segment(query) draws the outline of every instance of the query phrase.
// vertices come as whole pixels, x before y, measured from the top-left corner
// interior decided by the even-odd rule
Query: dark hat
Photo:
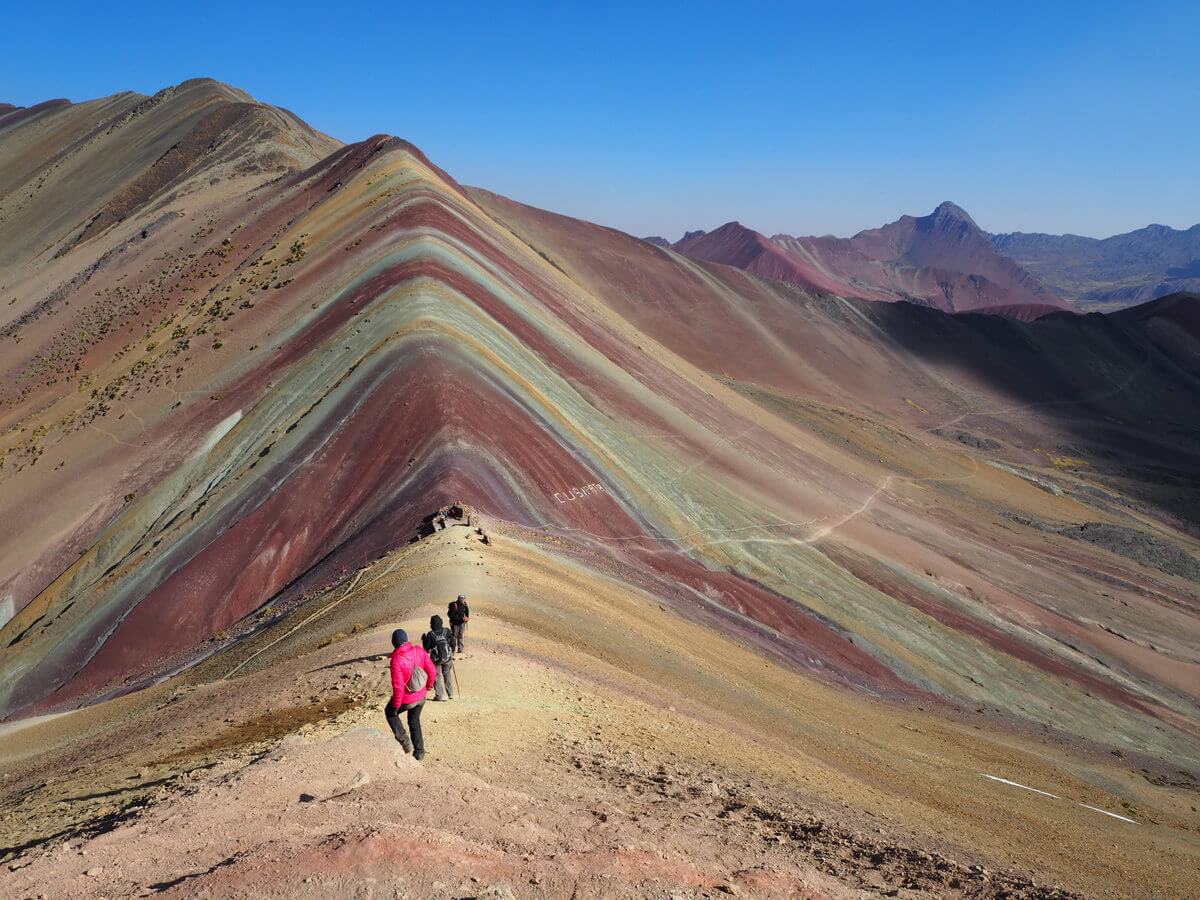
[[[436,615],[431,616],[430,622],[430,626],[432,630],[436,631],[442,628],[443,624],[443,620],[440,616],[435,614]]]
[[[392,634],[392,642],[394,648],[398,648],[408,642],[408,636],[406,630],[402,629],[395,629]]]

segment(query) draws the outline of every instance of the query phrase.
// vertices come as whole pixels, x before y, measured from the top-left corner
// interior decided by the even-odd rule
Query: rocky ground
[[[265,631],[148,690],[62,716],[6,726],[0,734],[6,897],[241,896],[477,897],[922,896],[978,897],[1189,896],[1200,855],[1194,793],[1187,785],[1155,785],[1112,759],[959,721],[930,709],[893,710],[829,688],[764,661],[739,660],[735,647],[632,591],[604,582],[572,583],[569,563],[518,540],[500,536],[483,546],[467,529],[450,529],[382,561],[360,579],[359,593],[332,592]],[[475,600],[470,653],[457,663],[462,695],[452,702],[427,704],[424,716],[428,755],[422,764],[403,754],[383,726],[384,650],[394,623],[415,631],[461,585]],[[1060,801],[978,777],[986,771],[1055,793]],[[1075,800],[1132,814],[1137,826],[1074,805]]]

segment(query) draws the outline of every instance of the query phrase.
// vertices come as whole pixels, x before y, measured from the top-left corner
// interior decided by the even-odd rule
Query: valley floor
[[[1200,794],[1188,786],[1153,783],[1128,762],[1046,736],[1021,735],[946,708],[889,705],[837,690],[749,653],[635,590],[589,573],[549,545],[490,530],[487,546],[468,528],[451,528],[385,557],[361,575],[157,686],[69,714],[0,726],[0,827],[7,847],[0,883],[3,896],[552,897],[846,896],[1099,897],[1200,896]],[[388,634],[399,625],[414,635],[460,590],[473,602],[468,654],[457,662],[462,696],[424,708],[427,757],[421,764],[402,753],[383,724]]]

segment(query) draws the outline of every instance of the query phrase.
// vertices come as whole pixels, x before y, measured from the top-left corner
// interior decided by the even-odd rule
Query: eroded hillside
[[[981,759],[1018,740],[1022,768],[1045,744],[1074,779],[1071,796],[1112,812],[1135,802],[1156,810],[1143,831],[1173,848],[1159,869],[1127,859],[1140,884],[1175,883],[1196,851],[1185,803],[1200,768],[1197,495],[1200,319],[1195,298],[1175,297],[1109,317],[1055,314],[1030,322],[811,294],[459,185],[405,141],[383,135],[343,147],[231,88],[198,81],[147,100],[125,96],[0,119],[0,158],[28,161],[0,201],[0,230],[37,236],[16,247],[1,271],[0,588],[7,622],[0,633],[0,707],[19,718],[118,697],[70,718],[134,709],[177,684],[211,684],[215,667],[276,630],[316,651],[306,615],[363,567],[408,548],[428,514],[449,502],[467,503],[530,556],[519,561],[440,557],[445,592],[483,575],[540,571],[545,594],[595,582],[597,598],[630,592],[642,603],[720,641],[735,664],[777,670],[787,696],[812,689],[843,711],[814,733],[802,704],[779,700],[778,720],[760,719],[743,694],[721,701],[722,728],[759,742],[787,722],[788,791],[817,776],[808,761],[839,747],[837,768],[862,752],[850,721],[896,716],[890,747],[913,759],[904,727],[978,729]],[[596,629],[620,645],[623,620],[600,608],[564,631],[559,611],[504,579],[479,582],[524,636],[597,658]],[[1031,849],[1042,819],[1021,826],[1028,843],[987,843],[998,813],[973,807],[936,839],[990,847],[986,855],[1096,890],[1078,843],[1053,862]],[[878,767],[854,773],[832,797],[896,817],[925,841],[944,796],[915,811],[899,800],[912,785],[880,751]],[[682,668],[656,679],[693,704],[692,721],[717,728],[703,704],[720,675],[698,669],[714,648],[666,644]],[[54,180],[86,165],[89,144],[136,126],[155,136],[154,152],[97,154],[93,188],[76,196]],[[438,591],[395,583],[352,623],[384,630],[389,614],[425,617]],[[1073,812],[1062,839],[1090,841],[1113,824]],[[234,728],[220,749],[235,754],[263,736]],[[151,766],[165,776],[200,751]],[[955,789],[979,784],[964,762]],[[46,170],[45,194],[20,197]],[[66,168],[47,170],[31,161],[61,157]],[[28,788],[49,770],[23,769]],[[662,753],[652,729],[637,740]],[[231,709],[235,723],[265,713]]]

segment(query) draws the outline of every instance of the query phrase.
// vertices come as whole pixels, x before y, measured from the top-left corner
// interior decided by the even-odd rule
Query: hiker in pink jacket
[[[425,755],[420,717],[427,692],[436,682],[437,670],[428,654],[422,647],[409,643],[407,632],[400,628],[392,633],[393,652],[389,661],[393,694],[385,708],[385,715],[396,739],[407,753],[411,752],[416,760],[421,760]],[[406,712],[411,741],[400,718],[400,712]]]

